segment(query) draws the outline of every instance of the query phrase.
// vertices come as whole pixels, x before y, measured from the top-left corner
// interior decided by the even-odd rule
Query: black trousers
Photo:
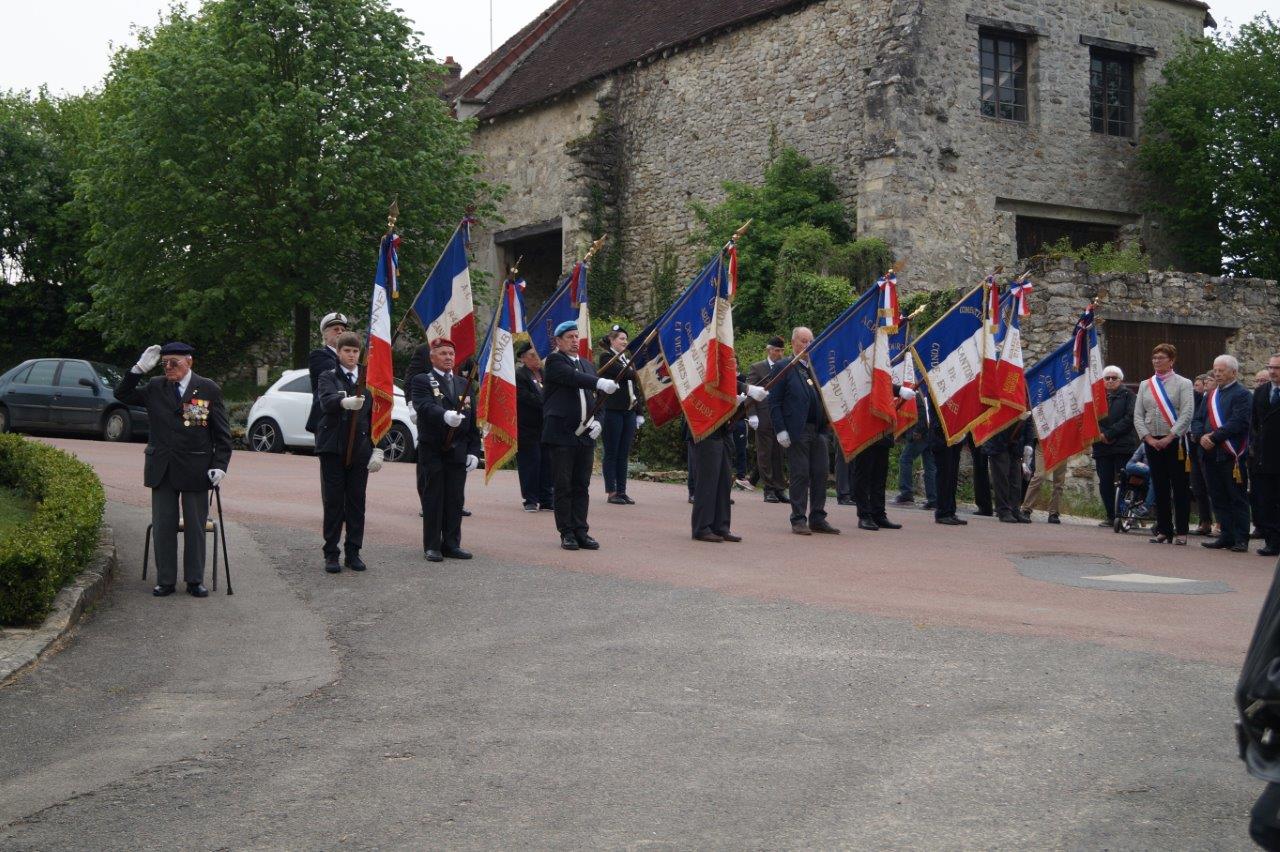
[[[461,527],[466,471],[464,463],[443,462],[437,457],[424,460],[420,451],[418,463],[419,496],[423,514],[423,549],[447,551],[459,549],[461,545]]]
[[[1249,832],[1251,839],[1264,850],[1280,850],[1280,784],[1269,782],[1251,810]]]
[[[205,525],[207,521],[209,490],[178,492],[171,487],[166,476],[161,484],[151,490],[153,538],[155,553],[157,583],[161,585],[176,585],[177,559],[178,505],[180,500],[184,524],[183,570],[185,583],[203,583],[206,554],[205,545]]]
[[[706,532],[719,533],[731,531],[730,498],[732,475],[730,460],[731,445],[724,435],[716,433],[692,445],[692,456],[695,473],[694,500],[691,510],[692,535]]]
[[[325,453],[319,455],[322,483],[324,555],[336,558],[340,551],[339,544],[344,526],[346,530],[345,552],[348,557],[358,555],[362,545],[366,508],[366,490],[369,473],[367,459],[354,458],[351,467],[344,466],[344,454]]]
[[[802,523],[807,519],[810,525],[819,524],[826,520],[825,504],[829,465],[827,436],[817,432],[815,425],[807,424],[803,435],[791,435],[791,445],[787,450],[787,459],[790,475],[791,523]]]
[[[836,441],[829,442],[835,445],[834,462],[837,497],[843,499],[856,499],[856,486],[855,481],[856,477],[855,466],[860,455],[851,462],[846,461],[842,450]]]
[[[878,442],[866,448],[851,461],[852,491],[856,503],[858,519],[876,520],[886,517],[886,503],[885,498],[889,459],[891,446]]]
[[[586,535],[589,529],[587,518],[589,505],[589,489],[594,453],[594,444],[570,446],[555,445],[551,447],[552,462],[554,475],[554,511],[557,530],[562,534]]]
[[[1236,463],[1235,459],[1215,460],[1206,455],[1204,465],[1208,481],[1210,497],[1215,514],[1221,527],[1221,540],[1232,543],[1248,543],[1250,514],[1246,490],[1247,483],[1242,474],[1242,482],[1235,481]]]
[[[785,451],[777,442],[775,432],[771,429],[761,429],[756,431],[756,455],[761,487],[766,491],[781,491],[787,487],[787,483],[783,463]]]
[[[1272,548],[1280,547],[1280,475],[1268,474],[1259,471],[1250,479],[1250,486],[1257,499],[1257,512],[1253,522],[1262,532],[1267,545]]]
[[[972,466],[975,503],[979,511],[990,514],[993,510],[991,485],[986,456],[976,447],[971,436],[967,436],[964,443],[969,449]]]
[[[957,508],[956,497],[963,444],[947,446],[942,442],[936,442],[932,445],[935,457],[936,467],[937,501],[935,512],[935,519],[956,515]]]
[[[1191,455],[1192,469],[1190,475],[1190,485],[1196,505],[1198,521],[1201,525],[1208,526],[1213,524],[1214,519],[1204,467],[1203,449],[1197,445],[1191,447]]]
[[[1097,474],[1099,493],[1106,516],[1109,521],[1114,521],[1115,517],[1116,497],[1117,488],[1116,483],[1117,474],[1124,469],[1127,462],[1127,457],[1109,455],[1095,456],[1095,466]]]
[[[551,506],[553,499],[553,476],[550,446],[535,440],[518,442],[516,461],[522,499],[525,503],[536,503],[542,506]]]
[[[996,453],[988,455],[988,459],[994,496],[994,510],[998,513],[1006,513],[1019,514],[1022,500],[1022,472],[1021,468],[1022,454],[1020,448],[1006,448]]]
[[[603,448],[602,457],[602,470],[606,492],[626,494],[629,457],[636,432],[636,414],[629,410],[623,411],[606,409],[601,416],[602,433],[601,438]]]
[[[1156,495],[1156,532],[1169,537],[1186,535],[1189,527],[1190,505],[1189,475],[1185,456],[1179,457],[1180,441],[1176,440],[1160,451],[1148,445],[1147,456]]]

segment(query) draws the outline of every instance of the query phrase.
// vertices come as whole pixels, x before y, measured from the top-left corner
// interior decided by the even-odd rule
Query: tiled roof
[[[509,40],[452,88],[452,95],[465,101],[482,94],[511,67],[515,68],[487,96],[479,117],[484,118],[531,106],[667,48],[684,44],[760,17],[784,13],[816,0],[560,0]]]

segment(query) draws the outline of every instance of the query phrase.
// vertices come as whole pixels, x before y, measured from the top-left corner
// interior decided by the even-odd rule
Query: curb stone
[[[105,525],[100,528],[98,545],[87,567],[60,591],[54,601],[52,611],[38,628],[0,628],[0,687],[7,685],[23,672],[36,664],[43,658],[60,650],[68,634],[84,615],[85,611],[102,597],[118,566],[118,557],[112,529]]]

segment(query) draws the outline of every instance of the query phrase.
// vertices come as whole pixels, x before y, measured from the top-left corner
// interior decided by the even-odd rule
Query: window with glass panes
[[[1090,87],[1091,128],[1093,132],[1114,136],[1129,137],[1133,135],[1134,118],[1133,103],[1133,61],[1130,55],[1094,50],[1091,52]]]
[[[1027,40],[998,33],[982,32],[980,37],[981,112],[985,116],[1023,122],[1027,121]]]

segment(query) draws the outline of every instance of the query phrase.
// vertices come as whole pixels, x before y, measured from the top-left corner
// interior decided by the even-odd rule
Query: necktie
[[[451,373],[444,375],[446,389],[448,393],[451,397],[455,396]]]
[[[1273,384],[1271,389],[1270,402],[1272,406],[1275,406],[1280,399],[1280,387]]]
[[[348,372],[346,374],[347,379],[350,384],[355,384],[355,377],[354,373]]]
[[[173,382],[173,391],[177,404],[181,407],[182,398],[181,387],[178,382]]]

